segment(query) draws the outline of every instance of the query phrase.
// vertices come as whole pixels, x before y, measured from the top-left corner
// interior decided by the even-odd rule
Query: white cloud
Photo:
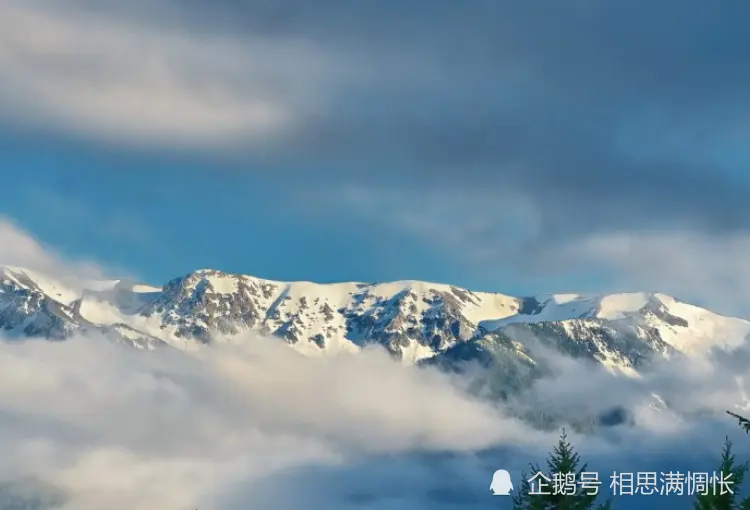
[[[66,494],[65,510],[183,508],[227,510],[257,509],[352,508],[356,501],[370,500],[372,509],[412,508],[485,509],[496,503],[485,498],[490,474],[501,465],[516,475],[554,443],[556,434],[541,434],[502,415],[494,406],[463,394],[447,375],[394,363],[377,350],[339,357],[307,359],[275,340],[249,336],[234,345],[201,350],[196,359],[176,350],[144,353],[112,345],[99,338],[75,338],[66,342],[0,343],[0,449],[0,494],[5,482],[29,476],[51,484]],[[569,360],[558,360],[556,379],[539,383],[526,400],[533,410],[564,407],[591,413],[620,404],[633,412],[637,427],[587,439],[571,434],[572,441],[604,478],[608,468],[619,470],[677,469],[676,459],[695,467],[710,468],[725,433],[741,432],[728,422],[691,423],[670,413],[657,413],[644,406],[643,396],[655,388],[689,411],[704,409],[720,412],[739,394],[728,371],[674,364],[650,380],[632,381],[590,371]],[[738,453],[748,450],[738,443]]]
[[[0,343],[0,442],[7,462],[0,463],[0,479],[35,476],[63,488],[72,498],[69,507],[81,510],[107,507],[133,510],[190,506],[213,508],[210,498],[216,493],[226,495],[239,480],[247,484],[284,468],[308,465],[339,466],[368,454],[405,452],[414,449],[466,451],[502,441],[522,441],[525,429],[484,403],[473,401],[456,389],[445,375],[404,367],[375,351],[356,356],[321,360],[306,359],[274,340],[246,337],[241,347],[205,350],[200,361],[185,356],[178,351],[155,353],[129,352],[97,338],[77,338],[67,342]]]
[[[83,136],[143,144],[166,143],[208,145],[263,141],[293,129],[299,109],[320,93],[316,70],[326,63],[320,52],[303,41],[232,37],[174,23],[166,23],[160,14],[171,14],[152,6],[135,18],[102,3],[93,8],[80,0],[73,2],[10,0],[0,3],[0,104],[16,121],[63,129]]]
[[[349,509],[366,501],[373,510],[414,509],[488,509],[497,504],[486,496],[490,474],[501,466],[518,473],[553,444],[555,435],[538,433],[506,416],[495,405],[468,397],[447,374],[401,366],[376,350],[332,358],[306,359],[276,340],[247,336],[232,345],[202,350],[194,358],[176,350],[141,352],[112,345],[98,337],[78,337],[66,342],[0,342],[0,498],[8,483],[30,476],[62,490],[68,500],[61,510],[192,508],[207,510],[300,510],[304,508]],[[609,468],[620,471],[714,469],[713,457],[726,433],[739,432],[730,422],[688,422],[672,413],[656,413],[644,405],[644,395],[654,389],[684,411],[720,413],[746,397],[744,375],[750,355],[743,349],[694,362],[670,364],[640,382],[596,373],[570,360],[558,360],[556,379],[539,382],[525,401],[535,411],[555,406],[591,413],[619,404],[634,412],[637,427],[590,439],[571,437],[604,478]],[[14,263],[52,273],[89,275],[98,268],[60,258],[7,220],[0,222],[0,263]],[[637,274],[667,247],[693,249],[707,240],[686,236],[683,241],[663,246],[670,238],[632,244],[624,241],[582,243],[583,252],[559,253],[564,257],[587,256],[625,266],[632,260]],[[733,249],[710,262],[736,265],[747,245],[740,238],[720,246]],[[682,271],[703,267],[707,260],[693,250],[693,257],[677,268]],[[654,250],[642,260],[637,254],[644,245]],[[742,442],[737,449],[745,456]]]
[[[96,263],[92,261],[79,261],[67,260],[48,247],[43,246],[39,241],[8,218],[0,217],[0,265],[9,266],[16,266],[71,280],[100,279],[104,278],[104,270]]]
[[[618,232],[592,236],[582,240],[576,240],[547,254],[547,260],[559,265],[583,265],[590,268],[595,265],[613,274],[620,284],[631,289],[662,291],[684,299],[695,300],[729,313],[746,314],[750,311],[750,236],[743,234],[717,234],[713,235],[686,230],[660,232]]]
[[[534,200],[513,190],[501,193],[478,189],[472,192],[465,189],[426,188],[424,193],[354,187],[346,187],[327,194],[327,204],[344,208],[370,222],[396,229],[441,250],[464,268],[476,274],[491,275],[503,267],[514,267],[525,274],[529,281],[548,283],[549,279],[561,277],[572,287],[554,289],[560,292],[579,292],[575,280],[588,281],[594,276],[606,275],[597,292],[638,291],[654,291],[663,292],[726,313],[750,316],[750,236],[743,233],[728,234],[722,233],[711,234],[690,228],[653,231],[618,231],[548,239],[543,236],[541,210]],[[553,289],[538,289],[544,293]]]

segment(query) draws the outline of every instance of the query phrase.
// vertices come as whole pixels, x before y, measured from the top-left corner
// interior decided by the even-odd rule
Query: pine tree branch
[[[746,433],[750,433],[750,419],[744,417],[734,413],[730,411],[726,411],[726,413],[735,418],[739,421],[740,426],[744,429]]]

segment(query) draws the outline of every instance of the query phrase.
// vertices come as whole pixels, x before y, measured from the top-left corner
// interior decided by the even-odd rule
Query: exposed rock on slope
[[[655,357],[664,358],[682,354],[693,355],[738,343],[750,332],[750,323],[744,319],[725,317],[661,294],[632,293],[599,296],[553,295],[520,298],[501,294],[474,292],[447,285],[410,281],[375,284],[354,283],[318,284],[307,282],[279,282],[203,269],[170,281],[162,288],[117,281],[96,283],[75,288],[21,268],[0,269],[0,326],[8,336],[38,336],[60,340],[80,331],[97,331],[137,347],[150,349],[162,345],[186,347],[233,339],[242,332],[251,331],[274,335],[306,355],[317,355],[356,350],[368,344],[379,344],[404,363],[426,360],[445,366],[472,360],[481,363],[511,364],[521,372],[534,372],[535,355],[529,347],[529,338],[575,357],[586,358],[618,371],[635,372]]]

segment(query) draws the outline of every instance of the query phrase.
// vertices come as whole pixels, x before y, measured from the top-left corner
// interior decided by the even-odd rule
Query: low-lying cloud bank
[[[505,418],[490,406],[468,399],[441,374],[402,367],[377,350],[357,356],[312,361],[273,341],[261,338],[244,338],[241,347],[219,347],[203,351],[199,360],[172,349],[144,353],[109,344],[104,339],[82,337],[59,343],[38,341],[0,343],[0,443],[4,459],[0,466],[0,480],[32,477],[51,482],[68,493],[70,509],[118,508],[137,509],[202,507],[227,508],[216,504],[234,483],[247,483],[283,468],[310,464],[336,466],[373,453],[396,454],[414,449],[468,451],[505,441],[512,442],[524,439],[525,428],[514,420]]]
[[[505,414],[502,407],[470,397],[452,377],[434,370],[403,367],[375,348],[355,355],[308,360],[274,339],[246,337],[233,344],[205,349],[195,357],[170,348],[148,353],[116,346],[99,337],[80,337],[64,342],[0,342],[0,494],[26,491],[42,498],[37,509],[61,503],[64,510],[127,509],[277,510],[311,508],[347,509],[498,508],[487,488],[493,470],[503,466],[517,477],[529,461],[541,460],[557,437],[540,432]],[[593,409],[619,403],[636,411],[636,424],[588,438],[572,436],[574,443],[591,461],[606,486],[610,471],[713,470],[725,433],[735,437],[739,456],[747,455],[750,442],[728,419],[711,418],[687,420],[672,414],[650,410],[641,399],[645,385],[581,370],[575,363],[561,362],[556,381],[542,381],[535,387],[530,405],[576,405]],[[700,361],[706,369],[663,370],[653,384],[667,394],[720,410],[742,396],[723,359]],[[639,500],[619,498],[617,508],[626,508]],[[658,504],[654,497],[641,505]]]

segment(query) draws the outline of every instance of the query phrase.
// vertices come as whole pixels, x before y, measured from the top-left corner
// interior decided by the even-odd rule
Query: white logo
[[[501,469],[494,472],[491,484],[489,488],[493,495],[498,496],[505,496],[509,495],[511,490],[513,490],[513,486],[509,472]]]

